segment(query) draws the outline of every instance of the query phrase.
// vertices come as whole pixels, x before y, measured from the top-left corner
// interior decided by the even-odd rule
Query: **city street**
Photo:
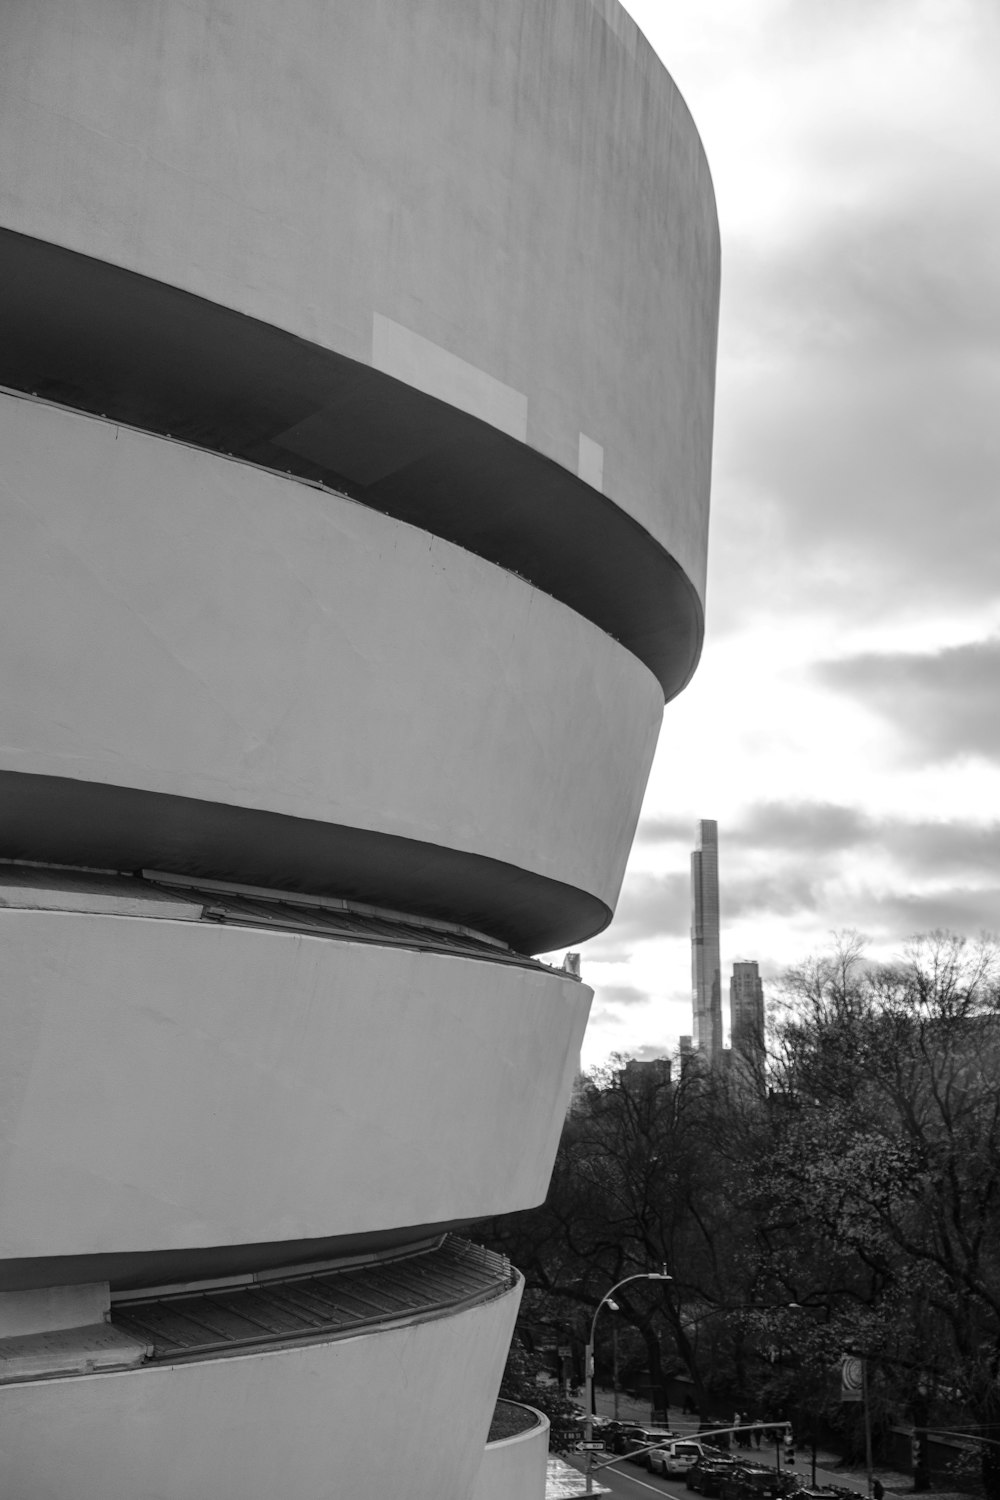
[[[610,1491],[615,1500],[642,1500],[652,1494],[669,1495],[678,1500],[691,1494],[687,1489],[683,1478],[665,1479],[652,1474],[623,1458],[608,1466],[596,1471],[595,1480]],[[568,1462],[585,1474],[586,1468],[583,1457],[574,1455]]]

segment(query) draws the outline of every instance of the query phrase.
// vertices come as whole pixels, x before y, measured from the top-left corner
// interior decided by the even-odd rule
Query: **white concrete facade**
[[[345,1496],[472,1496],[520,1297],[517,1288],[487,1304],[411,1327],[335,1342],[199,1362],[0,1387],[0,1493],[23,1500],[160,1500],[227,1500],[294,1495],[317,1500]]]
[[[9,910],[0,912],[0,992],[5,998],[5,1045],[0,1054],[0,1094],[17,1126],[0,1137],[0,1260],[356,1237],[366,1230],[467,1222],[543,1200],[591,999],[585,987],[560,973],[294,934],[190,922]],[[37,977],[38,954],[45,954],[44,984]]]
[[[586,919],[603,926],[616,900],[662,713],[662,693],[649,671],[601,631],[529,584],[455,546],[344,499],[225,459],[31,401],[0,396],[0,450],[5,458],[0,523],[9,542],[0,555],[0,670],[6,689],[1,769],[167,794],[371,831],[503,862],[589,896]]]
[[[292,0],[278,9],[268,0],[164,0],[149,23],[123,21],[120,0],[50,0],[43,8],[20,1],[6,8],[0,57],[0,128],[7,143],[0,221],[16,231],[171,284],[372,365],[382,317],[425,342],[428,387],[453,404],[455,386],[434,371],[460,360],[496,384],[496,423],[506,426],[504,388],[525,398],[527,443],[575,472],[579,432],[603,446],[606,491],[677,558],[700,592],[704,583],[719,255],[713,193],[704,154],[684,102],[648,45],[617,5],[561,0],[541,6],[522,0],[432,0],[419,6]],[[390,370],[412,379],[412,362],[401,358]]]
[[[303,1500],[342,1494],[457,1500],[494,1492],[504,1461],[476,1480],[519,1293],[509,1278],[439,1304],[393,1302],[381,1325],[172,1357],[114,1324],[121,1303],[324,1267],[415,1256],[439,1234],[543,1199],[591,997],[575,975],[548,970],[529,956],[578,942],[607,925],[619,893],[663,708],[695,670],[702,637],[719,255],[712,186],[697,133],[673,83],[616,0],[155,0],[13,0],[0,11],[0,747],[0,1490],[23,1498]],[[544,1482],[537,1434],[504,1454],[529,1490]]]
[[[511,1437],[488,1443],[470,1500],[510,1500],[514,1497],[544,1496],[550,1422],[539,1412],[533,1412],[537,1419],[536,1425]]]

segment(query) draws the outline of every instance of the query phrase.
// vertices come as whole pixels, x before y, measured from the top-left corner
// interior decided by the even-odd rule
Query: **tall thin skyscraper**
[[[731,1036],[733,1051],[739,1051],[745,1054],[755,1049],[762,1050],[764,1041],[764,1004],[762,984],[757,961],[738,961],[734,963],[730,986]]]
[[[721,977],[717,821],[701,819],[697,826],[697,846],[691,857],[692,913],[692,987],[694,1039],[700,1053],[711,1062],[719,1061],[722,1051]]]

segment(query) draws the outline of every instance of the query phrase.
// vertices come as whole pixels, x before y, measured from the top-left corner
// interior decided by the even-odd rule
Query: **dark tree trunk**
[[[683,1362],[693,1386],[693,1397],[699,1416],[705,1418],[708,1408],[707,1394],[703,1377],[696,1358],[694,1347],[683,1324],[678,1316],[675,1308],[669,1306],[664,1310],[669,1323],[678,1355]]]
[[[912,1410],[914,1423],[913,1446],[913,1492],[925,1492],[931,1489],[931,1480],[927,1434],[927,1427],[929,1419],[929,1405],[926,1393],[917,1392],[912,1401]]]
[[[981,1451],[981,1473],[984,1491],[987,1500],[1000,1500],[1000,1448],[991,1442],[982,1444]],[[990,1435],[994,1437],[996,1429],[992,1427]]]
[[[641,1330],[646,1345],[651,1385],[651,1402],[653,1410],[666,1416],[669,1409],[669,1399],[667,1381],[663,1371],[659,1338],[651,1326],[647,1325]]]

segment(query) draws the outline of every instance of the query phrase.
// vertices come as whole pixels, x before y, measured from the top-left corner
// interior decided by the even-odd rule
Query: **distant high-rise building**
[[[719,1061],[722,1049],[722,1023],[718,857],[718,829],[716,820],[700,820],[697,826],[697,846],[691,857],[692,911],[692,989],[694,1038],[699,1051],[711,1062]]]
[[[682,1080],[690,1075],[690,1071],[698,1056],[692,1036],[683,1034],[679,1039],[678,1058],[678,1078]]]
[[[762,1049],[764,1040],[764,1008],[763,989],[757,961],[739,961],[734,963],[730,986],[731,1037],[733,1050],[745,1053],[752,1048]]]

